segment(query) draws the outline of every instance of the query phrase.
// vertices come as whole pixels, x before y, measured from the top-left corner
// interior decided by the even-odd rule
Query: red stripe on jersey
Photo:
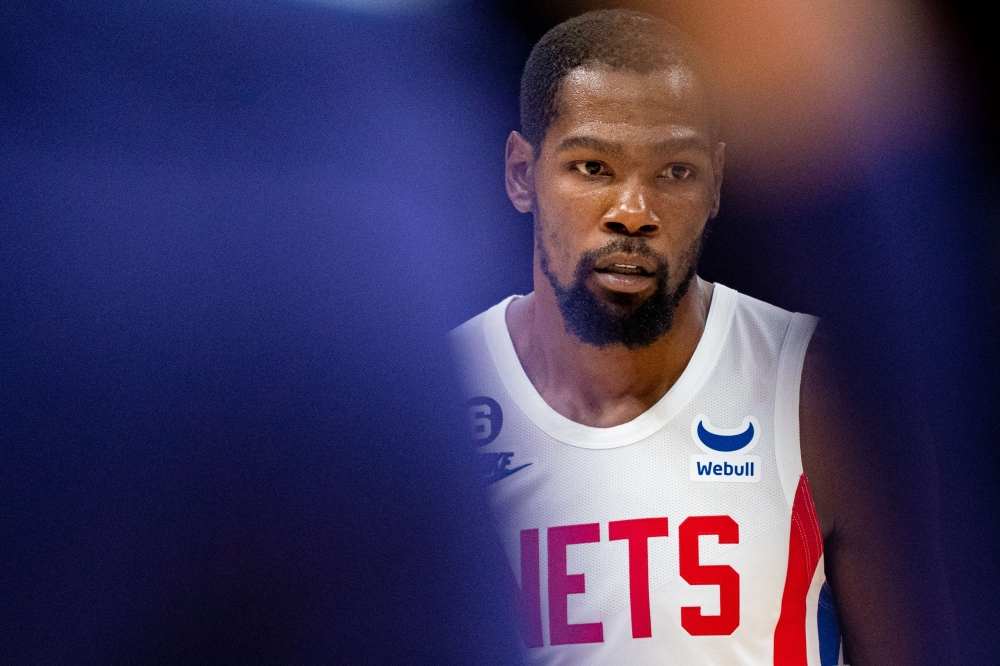
[[[787,571],[779,619],[774,633],[774,666],[807,666],[806,620],[807,611],[806,601],[823,549],[822,535],[806,476],[801,474],[793,503]]]

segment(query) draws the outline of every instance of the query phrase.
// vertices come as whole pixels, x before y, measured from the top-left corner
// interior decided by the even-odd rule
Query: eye
[[[582,174],[591,176],[608,175],[606,167],[601,162],[595,161],[587,161],[583,162],[577,162],[572,167]]]
[[[691,179],[695,173],[689,166],[679,165],[670,165],[663,171],[663,176],[671,180],[682,181]]]

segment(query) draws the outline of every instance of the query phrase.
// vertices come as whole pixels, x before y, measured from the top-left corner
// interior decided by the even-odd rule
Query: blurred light
[[[300,0],[305,3],[330,6],[330,7],[368,14],[384,15],[413,14],[432,10],[446,4],[447,0]]]
[[[858,179],[859,165],[869,165],[896,151],[919,148],[941,135],[953,120],[955,95],[964,83],[956,77],[941,23],[933,11],[916,0],[721,0],[709,4],[698,0],[587,0],[585,8],[626,7],[661,15],[697,39],[715,63],[726,112],[727,172],[752,171],[755,188],[770,188],[773,195],[793,190],[804,196]],[[577,5],[562,1],[563,19],[576,12]]]

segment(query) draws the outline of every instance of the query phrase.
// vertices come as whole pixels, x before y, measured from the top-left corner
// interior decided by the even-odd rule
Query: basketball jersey
[[[802,466],[799,445],[799,392],[801,369],[816,318],[790,313],[716,283],[703,334],[684,372],[661,400],[633,421],[609,428],[588,427],[560,415],[543,400],[521,367],[506,325],[505,312],[514,295],[452,331],[452,341],[463,376],[472,438],[489,488],[491,504],[516,587],[526,658],[531,664],[734,665],[824,666],[840,663],[840,640],[824,574],[822,537]]]

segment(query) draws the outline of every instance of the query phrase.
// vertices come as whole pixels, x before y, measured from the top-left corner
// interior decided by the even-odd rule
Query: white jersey
[[[505,312],[512,296],[452,331],[453,344],[462,370],[473,436],[490,488],[491,503],[517,588],[526,656],[532,664],[737,665],[823,666],[839,663],[839,637],[824,575],[821,534],[800,461],[798,408],[801,367],[816,320],[810,316],[790,313],[716,284],[703,335],[681,377],[653,407],[630,422],[609,428],[586,427],[559,414],[542,399],[521,367],[506,325]]]

